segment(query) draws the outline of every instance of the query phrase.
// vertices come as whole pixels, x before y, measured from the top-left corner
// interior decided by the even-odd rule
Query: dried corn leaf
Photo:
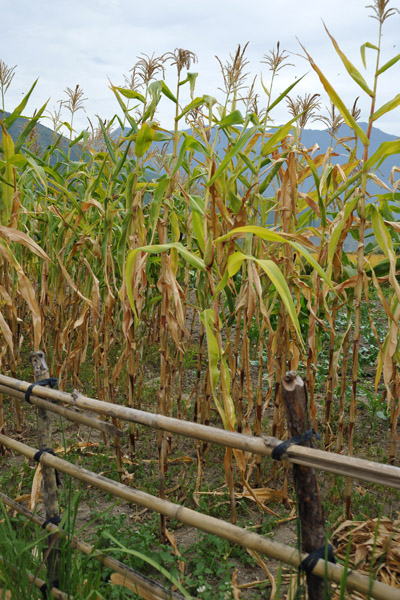
[[[30,497],[30,501],[28,507],[29,511],[33,511],[38,502],[40,496],[40,492],[42,480],[42,469],[40,464],[38,464],[37,468],[36,468],[32,484],[31,492]]]
[[[246,498],[255,501],[254,495],[260,503],[264,504],[273,501],[278,502],[282,501],[283,495],[283,491],[270,488],[259,488],[257,489],[253,488],[252,490],[253,494],[252,494],[244,489],[243,492],[234,494],[238,498]]]
[[[334,531],[332,538],[336,548],[336,555],[341,558],[345,558],[348,545],[350,545],[350,567],[355,568],[362,573],[368,575],[372,572],[374,578],[391,586],[400,588],[400,520],[391,520],[383,516],[381,519],[369,519],[365,521],[354,521],[348,520],[343,523]]]

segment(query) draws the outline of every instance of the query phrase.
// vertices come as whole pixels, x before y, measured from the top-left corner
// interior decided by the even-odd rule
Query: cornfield
[[[121,401],[140,409],[143,387],[143,365],[148,349],[156,347],[161,359],[155,412],[207,424],[218,421],[225,429],[256,435],[271,434],[281,439],[285,434],[281,379],[287,370],[298,370],[306,381],[315,429],[322,429],[316,414],[322,411],[324,448],[353,455],[358,406],[363,397],[360,364],[363,320],[370,324],[376,349],[373,390],[374,402],[387,415],[388,461],[395,463],[400,402],[400,300],[398,244],[399,240],[399,166],[393,168],[389,182],[380,179],[378,169],[385,159],[400,153],[400,140],[385,142],[373,153],[369,151],[372,129],[380,117],[400,106],[400,93],[381,107],[378,90],[380,76],[400,60],[399,54],[383,65],[380,59],[383,24],[395,12],[386,1],[375,1],[372,8],[379,27],[376,44],[364,43],[361,48],[362,65],[370,71],[371,86],[326,31],[349,76],[371,100],[367,131],[359,125],[357,105],[349,109],[304,47],[303,51],[332,102],[329,116],[320,117],[330,132],[331,144],[324,152],[303,146],[302,134],[306,124],[319,115],[318,95],[294,96],[298,78],[286,89],[275,92],[280,71],[289,59],[279,45],[264,57],[269,83],[263,85],[265,97],[258,97],[246,77],[246,47],[241,47],[221,66],[225,96],[222,104],[210,95],[196,96],[195,53],[181,48],[158,57],[140,56],[125,87],[110,85],[120,110],[114,118],[76,136],[73,117],[84,104],[82,88],[67,89],[70,133],[66,146],[57,126],[50,146],[38,148],[35,129],[46,110],[46,104],[36,111],[15,142],[8,131],[23,114],[36,82],[13,111],[6,115],[3,104],[14,72],[1,62],[2,113],[0,159],[0,291],[1,371],[17,377],[24,359],[23,349],[46,350],[61,389],[70,384],[80,389],[82,366],[90,364],[97,398],[110,402]],[[224,466],[235,521],[234,468],[250,495],[260,485],[260,463],[239,450],[226,450]],[[158,434],[160,496],[165,498],[165,478],[171,442],[169,434]],[[172,102],[176,110],[174,131],[162,128],[156,118],[160,102]],[[274,125],[274,107],[287,101],[288,119],[284,125]],[[185,377],[188,348],[194,356],[195,376],[189,385]],[[166,67],[176,69],[176,88],[172,91],[162,78]],[[201,485],[204,447],[198,444],[198,490]],[[347,488],[346,511],[351,516],[351,481]],[[18,404],[16,415],[20,430],[25,416]],[[134,455],[136,432],[132,426],[129,444]],[[357,242],[355,255],[346,246],[349,237]],[[0,431],[7,429],[0,403]],[[340,131],[344,123],[352,134],[342,138]],[[375,313],[386,315],[377,325]]]

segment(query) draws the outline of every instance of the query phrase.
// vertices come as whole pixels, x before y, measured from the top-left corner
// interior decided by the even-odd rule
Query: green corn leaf
[[[163,80],[161,83],[161,91],[164,95],[175,103],[177,103],[177,99],[176,98],[165,83]]]
[[[324,23],[324,27],[328,35],[329,36],[336,51],[340,57],[347,71],[352,78],[370,97],[374,98],[374,93],[369,87],[367,83],[360,73],[341,50],[335,39],[333,37],[328,30]]]
[[[200,315],[201,320],[205,328],[206,334],[208,354],[210,381],[213,397],[216,407],[221,418],[225,429],[226,429],[228,424],[224,409],[218,398],[217,389],[220,376],[219,364],[220,354],[217,340],[214,334],[215,316],[213,309],[205,309]]]
[[[384,253],[387,258],[390,258],[390,254],[394,256],[393,251],[393,246],[391,237],[388,229],[384,223],[382,216],[379,211],[375,205],[370,205],[369,209],[371,216],[371,221],[375,237],[381,249]]]
[[[218,124],[220,128],[223,128],[231,126],[243,124],[244,122],[244,118],[242,114],[239,110],[234,110],[234,111],[222,119]]]
[[[204,237],[203,225],[204,215],[204,202],[202,198],[198,197],[190,196],[189,199],[191,210],[192,224],[193,228],[196,238],[196,240],[202,252],[204,253],[205,246]]]
[[[202,252],[204,253],[205,246],[204,239],[203,222],[203,218],[197,212],[192,212],[192,224],[198,245]]]
[[[33,130],[39,119],[42,115],[47,105],[48,101],[46,102],[29,121],[25,128],[19,136],[15,144],[15,152],[18,153],[25,141]]]
[[[400,60],[400,54],[399,54],[391,59],[381,67],[380,68],[377,72],[377,75],[379,75],[386,71],[388,69],[395,64]]]
[[[107,149],[112,159],[113,163],[116,163],[116,160],[114,150],[106,129],[104,126],[102,119],[101,119],[98,114],[97,116],[99,123],[103,136]]]
[[[328,286],[330,288],[334,291],[333,284],[330,277],[313,257],[304,246],[296,242],[288,241],[289,244],[296,249],[299,254],[304,257],[325,282]]]
[[[227,269],[229,276],[229,277],[233,277],[240,269],[242,265],[244,260],[246,260],[246,255],[239,251],[237,251],[230,255],[227,265]]]
[[[382,215],[374,204],[367,206],[371,216],[371,221],[375,237],[380,247],[389,261],[390,263],[389,280],[392,287],[394,289],[396,302],[400,301],[400,287],[396,277],[397,258],[393,248],[393,242],[388,228],[385,224]],[[397,321],[394,325],[392,322],[391,327],[395,325],[394,330],[395,328],[394,334],[396,337],[398,324]],[[395,341],[395,346],[398,344]]]
[[[346,203],[342,219],[337,223],[332,233],[331,234],[328,246],[328,261],[330,265],[328,272],[330,272],[332,267],[331,263],[332,263],[335,251],[344,227],[351,213],[355,208],[361,195],[355,195],[351,200]]]
[[[265,156],[270,153],[270,151],[286,137],[290,131],[294,122],[298,119],[300,115],[292,119],[286,124],[278,128],[276,132],[269,138],[262,148],[261,152],[261,156]]]
[[[269,99],[270,96],[270,93],[268,89],[264,83],[262,76],[261,77],[261,84],[263,88],[263,89]]]
[[[183,81],[179,82],[179,86],[181,86],[188,82],[189,82],[190,86],[190,93],[192,100],[194,93],[195,85],[198,75],[198,73],[187,73],[187,76]]]
[[[305,74],[298,79],[294,82],[279,95],[277,99],[274,100],[271,104],[268,109],[268,113],[269,112],[284,99],[285,99],[288,94],[305,76]]]
[[[205,145],[201,142],[192,136],[184,133],[184,139],[181,145],[178,157],[174,168],[171,175],[175,174],[182,165],[186,155],[186,151],[191,149],[199,152],[204,155],[209,157],[210,155],[209,151]]]
[[[360,49],[361,56],[364,67],[365,68],[366,68],[366,64],[365,53],[366,48],[373,49],[377,51],[379,51],[379,48],[376,46],[368,42],[367,42],[361,46]]]
[[[247,226],[239,227],[230,231],[230,232],[216,239],[215,243],[223,242],[229,239],[234,235],[252,233],[263,239],[267,241],[281,243],[286,243],[287,241],[283,236],[271,230],[263,228],[259,226],[252,226]]]
[[[263,269],[274,285],[282,301],[283,302],[301,343],[304,348],[304,342],[302,338],[300,327],[296,311],[290,291],[285,279],[278,266],[271,260],[266,259],[262,260],[256,258],[252,256],[246,255],[240,252],[235,252],[230,258],[228,262],[229,275],[232,276],[240,269],[244,260],[252,260],[258,264]],[[252,227],[237,228],[243,230],[253,229]],[[257,229],[263,229],[258,227],[257,227]]]
[[[255,165],[247,155],[241,152],[239,152],[239,156],[244,163],[245,163],[252,173],[256,175],[258,171],[257,167]]]
[[[119,270],[122,275],[124,269],[123,266],[125,262],[125,254],[128,236],[131,227],[132,217],[131,213],[127,213],[124,218],[122,224],[118,242],[116,256],[117,262]]]
[[[151,240],[153,239],[156,229],[163,200],[165,200],[165,193],[167,189],[169,182],[168,177],[164,177],[159,180],[154,196],[153,200],[151,201],[149,215],[149,225],[152,227]]]
[[[200,97],[197,97],[192,100],[183,110],[176,118],[176,121],[178,121],[189,112],[205,103],[204,98],[204,96]]]
[[[10,161],[14,156],[14,143],[12,138],[6,129],[2,120],[0,118],[0,124],[2,131],[2,140],[4,156],[5,160],[4,175],[2,178],[0,201],[0,223],[4,225],[8,225],[12,210],[14,190],[14,167]]]
[[[251,122],[252,124],[256,126],[260,126],[261,124],[261,123],[258,116],[255,112],[251,112],[253,113],[249,113],[246,118],[246,122],[245,126],[247,126],[247,124]]]
[[[26,159],[29,164],[37,176],[39,180],[42,184],[46,194],[47,192],[47,177],[45,172],[42,166],[39,165],[35,159],[29,156],[26,156]]]
[[[115,86],[111,85],[110,87],[114,94],[123,112],[125,117],[129,123],[130,127],[131,127],[133,132],[136,133],[138,132],[138,127],[136,121],[133,119],[128,110],[127,107],[120,96],[118,90]]]
[[[203,219],[204,215],[204,207],[205,209],[204,199],[200,196],[191,195],[190,198],[190,204],[192,211],[198,213]]]
[[[112,179],[114,182],[118,182],[118,176],[120,172],[126,161],[131,145],[131,141],[127,141],[129,142],[125,144],[125,149],[122,155],[119,160],[119,161],[114,170],[112,175]]]
[[[138,92],[137,91],[121,87],[115,87],[115,89],[119,91],[121,95],[129,99],[133,99],[138,100],[144,104],[145,104],[145,99],[143,95]]]
[[[380,145],[378,149],[366,162],[363,166],[363,171],[369,171],[375,164],[377,169],[387,157],[400,153],[400,140],[395,140],[388,142],[384,142]]]
[[[397,94],[394,98],[386,103],[371,115],[370,120],[370,121],[374,121],[381,117],[384,114],[396,108],[400,105],[400,94]]]
[[[178,217],[175,211],[171,211],[169,214],[169,219],[171,227],[171,237],[175,243],[176,242],[180,240],[180,235],[179,222]]]
[[[312,58],[307,52],[303,46],[302,47],[306,54],[311,65],[314,70],[318,75],[321,82],[329,96],[332,102],[340,112],[345,122],[358,136],[364,145],[369,146],[369,140],[365,133],[352,116],[342,100]]]
[[[236,143],[225,156],[221,162],[214,175],[206,185],[210,187],[226,168],[231,161],[239,152],[242,148],[250,139],[254,135],[258,129],[258,127],[252,127],[241,135]]]
[[[299,254],[303,256],[318,273],[331,289],[333,289],[333,285],[330,279],[323,269],[311,255],[306,248],[305,248],[300,244],[273,231],[259,226],[254,226],[250,225],[236,228],[232,230],[227,234],[216,239],[214,243],[217,243],[228,240],[234,235],[251,233],[266,241],[277,243],[286,243],[294,247]],[[235,258],[232,264],[234,269],[236,259],[237,261],[240,258]]]
[[[6,129],[9,129],[14,122],[20,117],[22,112],[26,106],[31,95],[39,79],[36,79],[32,86],[21,102],[8,117],[4,120],[4,125]]]
[[[263,195],[264,192],[271,183],[274,178],[277,174],[282,165],[282,163],[280,162],[276,162],[268,174],[260,185],[259,188],[259,193]],[[287,156],[287,152],[286,152],[281,155],[281,159]]]
[[[154,138],[154,129],[150,127],[147,123],[143,123],[138,133],[136,138],[135,149],[135,153],[137,157],[142,157],[147,151],[150,147]]]
[[[264,271],[274,285],[285,307],[294,327],[301,345],[305,347],[295,307],[290,292],[289,288],[283,275],[278,266],[271,260],[263,259],[265,260],[256,259],[253,257],[248,256],[248,260],[254,260]]]

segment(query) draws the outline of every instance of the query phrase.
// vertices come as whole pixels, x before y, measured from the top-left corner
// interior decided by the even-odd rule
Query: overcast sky
[[[302,51],[295,37],[299,39],[349,107],[360,94],[361,120],[367,120],[370,102],[367,96],[348,76],[323,27],[322,18],[345,53],[365,76],[371,87],[376,53],[367,49],[367,73],[363,69],[359,48],[365,42],[377,43],[377,21],[368,17],[372,10],[364,7],[375,0],[203,0],[197,3],[180,0],[64,0],[0,0],[1,21],[0,58],[9,66],[17,65],[15,76],[6,98],[6,109],[11,111],[38,76],[39,81],[26,112],[30,114],[50,97],[48,107],[52,110],[60,99],[65,99],[64,89],[78,84],[84,89],[86,113],[80,112],[75,124],[79,130],[88,126],[87,116],[95,120],[96,113],[107,120],[120,109],[108,85],[108,78],[116,85],[121,85],[141,53],[160,55],[178,47],[192,50],[198,57],[198,62],[189,69],[199,73],[195,95],[209,94],[218,97],[218,87],[222,87],[222,77],[215,55],[225,62],[238,45],[249,42],[247,54],[249,61],[248,71],[268,82],[271,74],[260,61],[280,40],[281,47],[292,53],[289,60],[296,66],[285,68],[277,79],[275,94],[279,94],[294,80],[310,70],[306,61],[296,55]],[[384,24],[382,62],[400,53],[400,15],[396,14]],[[382,76],[379,85],[377,106],[381,105],[400,92],[400,61]],[[315,74],[311,71],[291,94],[324,93]],[[400,136],[400,106],[376,124],[385,131]],[[158,117],[163,126],[172,127],[172,120],[168,100],[164,99]],[[277,123],[285,121],[283,105],[272,114]],[[168,67],[167,82],[174,89],[174,67]],[[392,0],[390,6],[400,8],[400,0]],[[322,95],[323,105],[328,104],[326,96]]]

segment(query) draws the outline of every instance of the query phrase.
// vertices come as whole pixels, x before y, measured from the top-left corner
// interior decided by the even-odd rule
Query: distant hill
[[[311,148],[317,143],[320,149],[316,152],[319,154],[325,152],[332,142],[330,135],[326,130],[312,129],[304,129],[301,141],[305,148]],[[393,141],[400,138],[389,134],[375,127],[372,128],[369,152],[369,156],[375,153],[382,142]],[[400,166],[400,155],[395,155],[386,159],[378,171],[378,175],[383,181],[387,183],[393,166]],[[227,140],[222,132],[216,146],[216,151],[219,156],[223,156],[226,148]],[[347,160],[347,154],[345,150],[341,145],[336,150],[340,155],[332,158],[334,163],[344,164]],[[341,125],[337,138],[341,138],[350,137],[352,133],[350,128],[346,125]],[[368,189],[371,194],[377,193],[382,189],[370,181]],[[121,128],[112,131],[112,138],[117,139],[122,133]],[[363,151],[363,145],[359,142],[357,150],[357,157],[361,159]],[[258,141],[254,148],[256,154],[260,151],[261,141]],[[368,124],[364,122],[359,122],[360,127],[366,132]],[[165,142],[154,142],[153,146],[161,148]],[[167,152],[172,152],[172,141],[167,146]],[[195,152],[195,157],[201,159],[200,153]],[[346,143],[352,147],[355,143],[351,141]],[[191,130],[184,130],[187,134],[191,135]],[[178,145],[178,149],[180,148],[182,141],[182,137]]]
[[[302,136],[302,143],[307,149],[318,143],[320,150],[317,152],[325,152],[331,143],[331,138],[327,131],[315,129],[304,129]],[[36,142],[39,147],[42,151],[55,142],[59,134],[57,134],[50,128],[38,123],[35,128]],[[375,152],[382,142],[393,141],[400,138],[389,134],[373,126],[372,130],[369,154],[370,156]],[[393,166],[400,166],[400,155],[395,155],[385,160],[379,171],[382,179],[387,182]],[[9,131],[15,142],[29,120],[21,117],[14,122]],[[217,153],[222,157],[226,144],[226,140],[222,134],[217,142],[216,149]],[[342,125],[338,137],[347,137],[351,135],[351,129],[346,125]],[[69,142],[66,137],[62,136],[58,145],[65,151],[67,151]],[[338,156],[333,159],[339,163],[346,162],[346,155],[344,151],[342,156]],[[115,140],[122,134],[121,129],[113,130],[112,136]],[[73,147],[73,161],[78,158],[77,148]],[[362,122],[358,123],[365,132],[367,128],[367,123]],[[363,149],[360,143],[357,154],[360,159]],[[260,146],[259,142],[255,149],[257,153]],[[160,147],[164,143],[154,143]],[[190,129],[185,132],[191,134]],[[2,135],[0,129],[0,142]],[[6,112],[6,117],[10,114]]]
[[[61,136],[61,138],[59,133],[55,133],[51,128],[45,126],[40,123],[37,123],[33,131],[33,136],[35,139],[34,145],[35,143],[39,149],[39,152],[43,153],[47,148],[55,143],[58,138],[60,138],[58,146],[65,152],[68,152],[69,141],[65,136]],[[19,117],[8,130],[15,143],[19,136],[29,122],[29,119],[23,117]],[[75,147],[73,147],[71,155],[73,160],[78,160],[79,155]],[[2,131],[0,128],[0,144],[2,139]],[[5,113],[5,119],[11,114],[6,112]]]

